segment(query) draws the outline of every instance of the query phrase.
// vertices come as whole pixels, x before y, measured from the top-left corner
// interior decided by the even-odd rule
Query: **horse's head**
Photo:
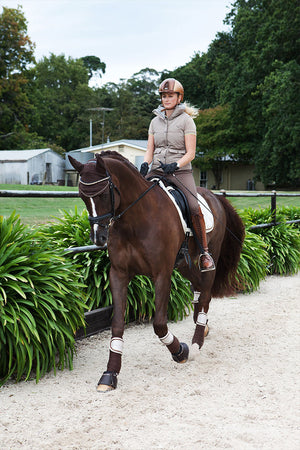
[[[98,153],[95,158],[84,165],[70,156],[68,156],[71,164],[80,173],[79,190],[79,196],[84,202],[89,213],[89,219],[91,227],[91,231],[90,236],[93,243],[103,249],[107,247],[109,227],[114,216],[120,200],[119,196],[115,197],[115,191],[116,187],[113,183],[110,175],[105,165],[105,161]]]

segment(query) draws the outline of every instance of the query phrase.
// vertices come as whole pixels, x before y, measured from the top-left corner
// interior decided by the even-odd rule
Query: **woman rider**
[[[206,233],[204,219],[197,200],[197,191],[192,172],[191,161],[195,158],[196,144],[196,127],[193,119],[190,114],[194,113],[194,109],[181,104],[184,94],[184,90],[182,84],[174,78],[168,78],[162,82],[159,88],[162,103],[157,109],[153,111],[156,116],[150,123],[147,150],[140,171],[143,176],[147,175],[149,169],[149,165],[152,163],[151,171],[147,178],[157,175],[162,175],[180,188],[184,193],[190,206],[192,222],[196,237],[203,247],[204,252],[199,258],[199,269],[204,272],[205,271],[215,270],[215,266],[212,258],[208,252]],[[176,172],[176,176],[172,175]]]

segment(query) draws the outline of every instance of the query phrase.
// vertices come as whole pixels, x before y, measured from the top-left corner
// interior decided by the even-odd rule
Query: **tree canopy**
[[[104,75],[106,68],[106,64],[103,62],[101,62],[100,58],[95,56],[86,56],[81,58],[85,67],[87,67],[87,68],[89,72],[89,79],[96,75],[102,76],[102,72]]]
[[[30,103],[24,89],[24,87],[28,81],[27,76],[27,69],[29,65],[35,62],[34,55],[34,46],[27,34],[27,23],[20,7],[17,9],[9,9],[4,7],[0,19],[0,120],[1,124],[0,129],[0,145],[10,140],[12,136],[24,131],[27,124],[27,114],[31,107]],[[18,141],[14,141],[18,146]]]
[[[147,139],[149,123],[152,117],[152,111],[159,103],[157,92],[158,85],[164,79],[171,76],[179,79],[185,87],[185,100],[200,109],[196,124],[198,133],[196,166],[213,169],[217,181],[228,157],[255,165],[256,177],[266,185],[273,183],[277,186],[294,187],[300,185],[299,117],[299,50],[300,8],[298,0],[237,0],[232,5],[231,10],[224,20],[229,27],[229,32],[217,33],[206,53],[196,52],[189,62],[173,71],[158,72],[151,68],[144,68],[127,80],[121,80],[119,84],[107,83],[100,87],[92,87],[91,80],[104,74],[107,66],[98,56],[89,55],[78,59],[53,54],[37,62],[34,58],[34,46],[27,34],[27,23],[21,8],[13,9],[4,8],[0,18],[0,149],[10,149],[51,145],[64,151],[89,145],[89,120],[93,120],[93,143],[117,139]],[[104,120],[104,113],[95,109],[100,107],[109,108]],[[195,50],[199,44],[195,41]]]
[[[226,128],[228,135],[235,138],[220,143],[216,137],[213,149],[221,156],[224,151],[224,146],[228,146],[225,152],[235,158],[255,164],[256,177],[266,185],[273,183],[278,186],[293,186],[300,185],[299,92],[299,52],[300,6],[298,0],[237,0],[224,21],[232,28],[228,33],[219,33],[209,47],[207,53],[202,55],[196,54],[188,64],[172,72],[164,73],[163,76],[174,76],[183,81],[187,97],[201,109],[225,106],[229,108]],[[205,135],[205,126],[201,128],[201,120],[207,120],[207,115],[200,114],[198,122],[198,131],[202,133],[202,142],[210,138]],[[212,153],[212,147],[206,147],[207,152]],[[216,128],[219,114],[215,113]]]
[[[26,90],[29,98],[33,107],[33,111],[30,117],[31,130],[44,137],[51,144],[55,144],[67,150],[78,148],[84,139],[86,134],[82,126],[82,122],[89,99],[94,92],[88,86],[88,70],[81,59],[75,60],[69,57],[68,59],[63,55],[58,56],[51,54],[49,58],[45,57],[34,66],[29,73],[30,77]]]

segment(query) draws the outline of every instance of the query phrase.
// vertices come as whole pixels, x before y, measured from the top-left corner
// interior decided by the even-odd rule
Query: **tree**
[[[203,109],[212,106],[212,103],[214,103],[215,99],[214,97],[209,99],[207,95],[206,89],[205,70],[205,65],[204,56],[196,53],[189,63],[183,66],[179,67],[173,71],[168,72],[168,71],[163,72],[161,77],[161,81],[167,78],[176,78],[183,84],[184,88],[184,100],[193,105]]]
[[[31,105],[25,92],[25,87],[28,81],[27,74],[27,69],[30,64],[34,62],[34,45],[27,35],[27,23],[20,6],[16,9],[9,9],[4,7],[0,19],[0,124],[0,148],[5,149],[14,148],[17,142],[22,142],[26,131],[28,114]]]
[[[300,187],[300,129],[299,120],[300,102],[299,93],[300,66],[294,61],[285,64],[281,62],[275,62],[273,72],[266,78],[260,88],[262,95],[262,115],[264,119],[266,131],[263,140],[261,150],[255,158],[256,165],[260,167],[260,176],[265,185],[273,183],[277,186]]]
[[[199,114],[195,121],[197,128],[197,150],[196,157],[193,164],[202,170],[211,169],[215,178],[216,189],[220,189],[220,186],[222,178],[222,173],[228,162],[228,158],[235,160],[235,147],[236,137],[230,129],[230,111],[228,105],[220,106],[199,111]]]
[[[101,62],[100,58],[95,56],[86,56],[81,58],[85,67],[88,69],[89,77],[90,80],[93,76],[97,76],[97,75],[101,78],[103,72],[104,75],[106,68],[106,64],[103,62]]]
[[[270,135],[269,127],[271,123],[266,114],[265,105],[272,102],[273,93],[268,81],[269,89],[260,89],[273,71],[275,61],[280,61],[284,64],[294,61],[299,64],[300,52],[299,46],[300,6],[298,0],[239,0],[234,3],[233,8],[226,18],[226,23],[232,27],[231,33],[233,46],[231,70],[222,94],[222,101],[227,102],[230,106],[231,127],[235,129],[240,137],[240,151],[252,161],[257,161],[256,170],[257,178],[267,180],[266,166],[269,162],[267,158],[264,160],[257,157],[266,143],[265,137]],[[281,173],[281,183],[291,182],[291,178],[287,179],[286,174],[291,172],[287,170]],[[288,152],[284,166],[293,164],[293,160]],[[273,88],[277,90],[279,86],[272,83]],[[274,152],[273,157],[278,158],[278,154]],[[279,159],[275,165],[280,165],[280,157]]]
[[[202,109],[205,109],[217,106],[219,104],[224,104],[222,97],[223,90],[226,85],[228,77],[232,69],[233,59],[233,42],[231,34],[223,32],[224,33],[217,33],[216,37],[209,46],[207,53],[200,54],[198,51],[187,64],[169,72],[167,71],[163,72],[161,76],[161,81],[168,77],[173,77],[181,81],[185,90],[185,99],[190,103]]]
[[[136,132],[136,139],[147,139],[149,126],[152,116],[152,112],[158,105],[160,101],[158,93],[158,72],[150,68],[145,68],[132,76],[126,83],[126,87],[132,95],[131,112],[132,116],[130,119],[131,127],[132,131],[131,132],[133,138]]]
[[[95,93],[97,96],[97,106],[112,108],[114,110],[105,115],[105,142],[108,137],[112,140],[124,139],[147,139],[149,123],[152,117],[152,110],[159,105],[158,86],[158,80],[159,76],[158,72],[150,68],[146,68],[133,75],[130,79],[121,81],[119,84],[112,83],[108,83],[101,88],[95,89]],[[93,124],[93,135],[98,142],[101,142],[101,137],[102,129],[100,128],[94,132],[94,121]]]
[[[66,58],[63,54],[58,56],[51,54],[49,58],[44,57],[31,71],[31,79],[27,89],[30,100],[34,107],[34,111],[31,117],[31,130],[44,137],[50,144],[55,144],[67,150],[78,148],[87,142],[88,136],[88,124],[86,116],[86,110],[91,104],[94,93],[92,89],[88,87],[88,71],[81,59]]]

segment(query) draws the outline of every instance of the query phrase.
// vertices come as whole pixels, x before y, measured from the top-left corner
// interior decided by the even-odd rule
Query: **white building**
[[[68,159],[68,155],[70,155],[82,163],[86,163],[90,159],[94,158],[96,153],[100,153],[108,150],[112,151],[116,151],[121,154],[125,157],[139,169],[141,165],[144,160],[144,156],[147,148],[147,140],[134,140],[125,139],[92,146],[71,151],[66,154],[66,179],[65,184],[77,185],[78,181],[78,175],[70,163]]]
[[[116,151],[124,156],[133,164],[139,169],[141,165],[144,160],[144,156],[147,148],[147,140],[136,140],[124,139],[120,140],[85,148],[80,149],[83,154],[92,154],[92,158],[97,153],[108,150],[112,151]]]
[[[78,175],[69,162],[67,156],[69,154],[82,163],[86,163],[88,159],[94,158],[95,154],[104,151],[110,150],[111,151],[116,151],[125,157],[139,169],[144,160],[144,156],[147,148],[147,140],[139,140],[124,139],[115,141],[79,149],[71,151],[66,154],[66,184],[76,185],[78,182]],[[193,173],[196,184],[199,185],[200,179],[200,172],[198,168],[194,168]]]
[[[20,184],[24,185],[33,184],[40,184],[44,183],[48,184],[57,182],[64,179],[65,159],[49,148],[45,149],[23,150],[6,150],[0,151],[0,183],[5,184]]]

